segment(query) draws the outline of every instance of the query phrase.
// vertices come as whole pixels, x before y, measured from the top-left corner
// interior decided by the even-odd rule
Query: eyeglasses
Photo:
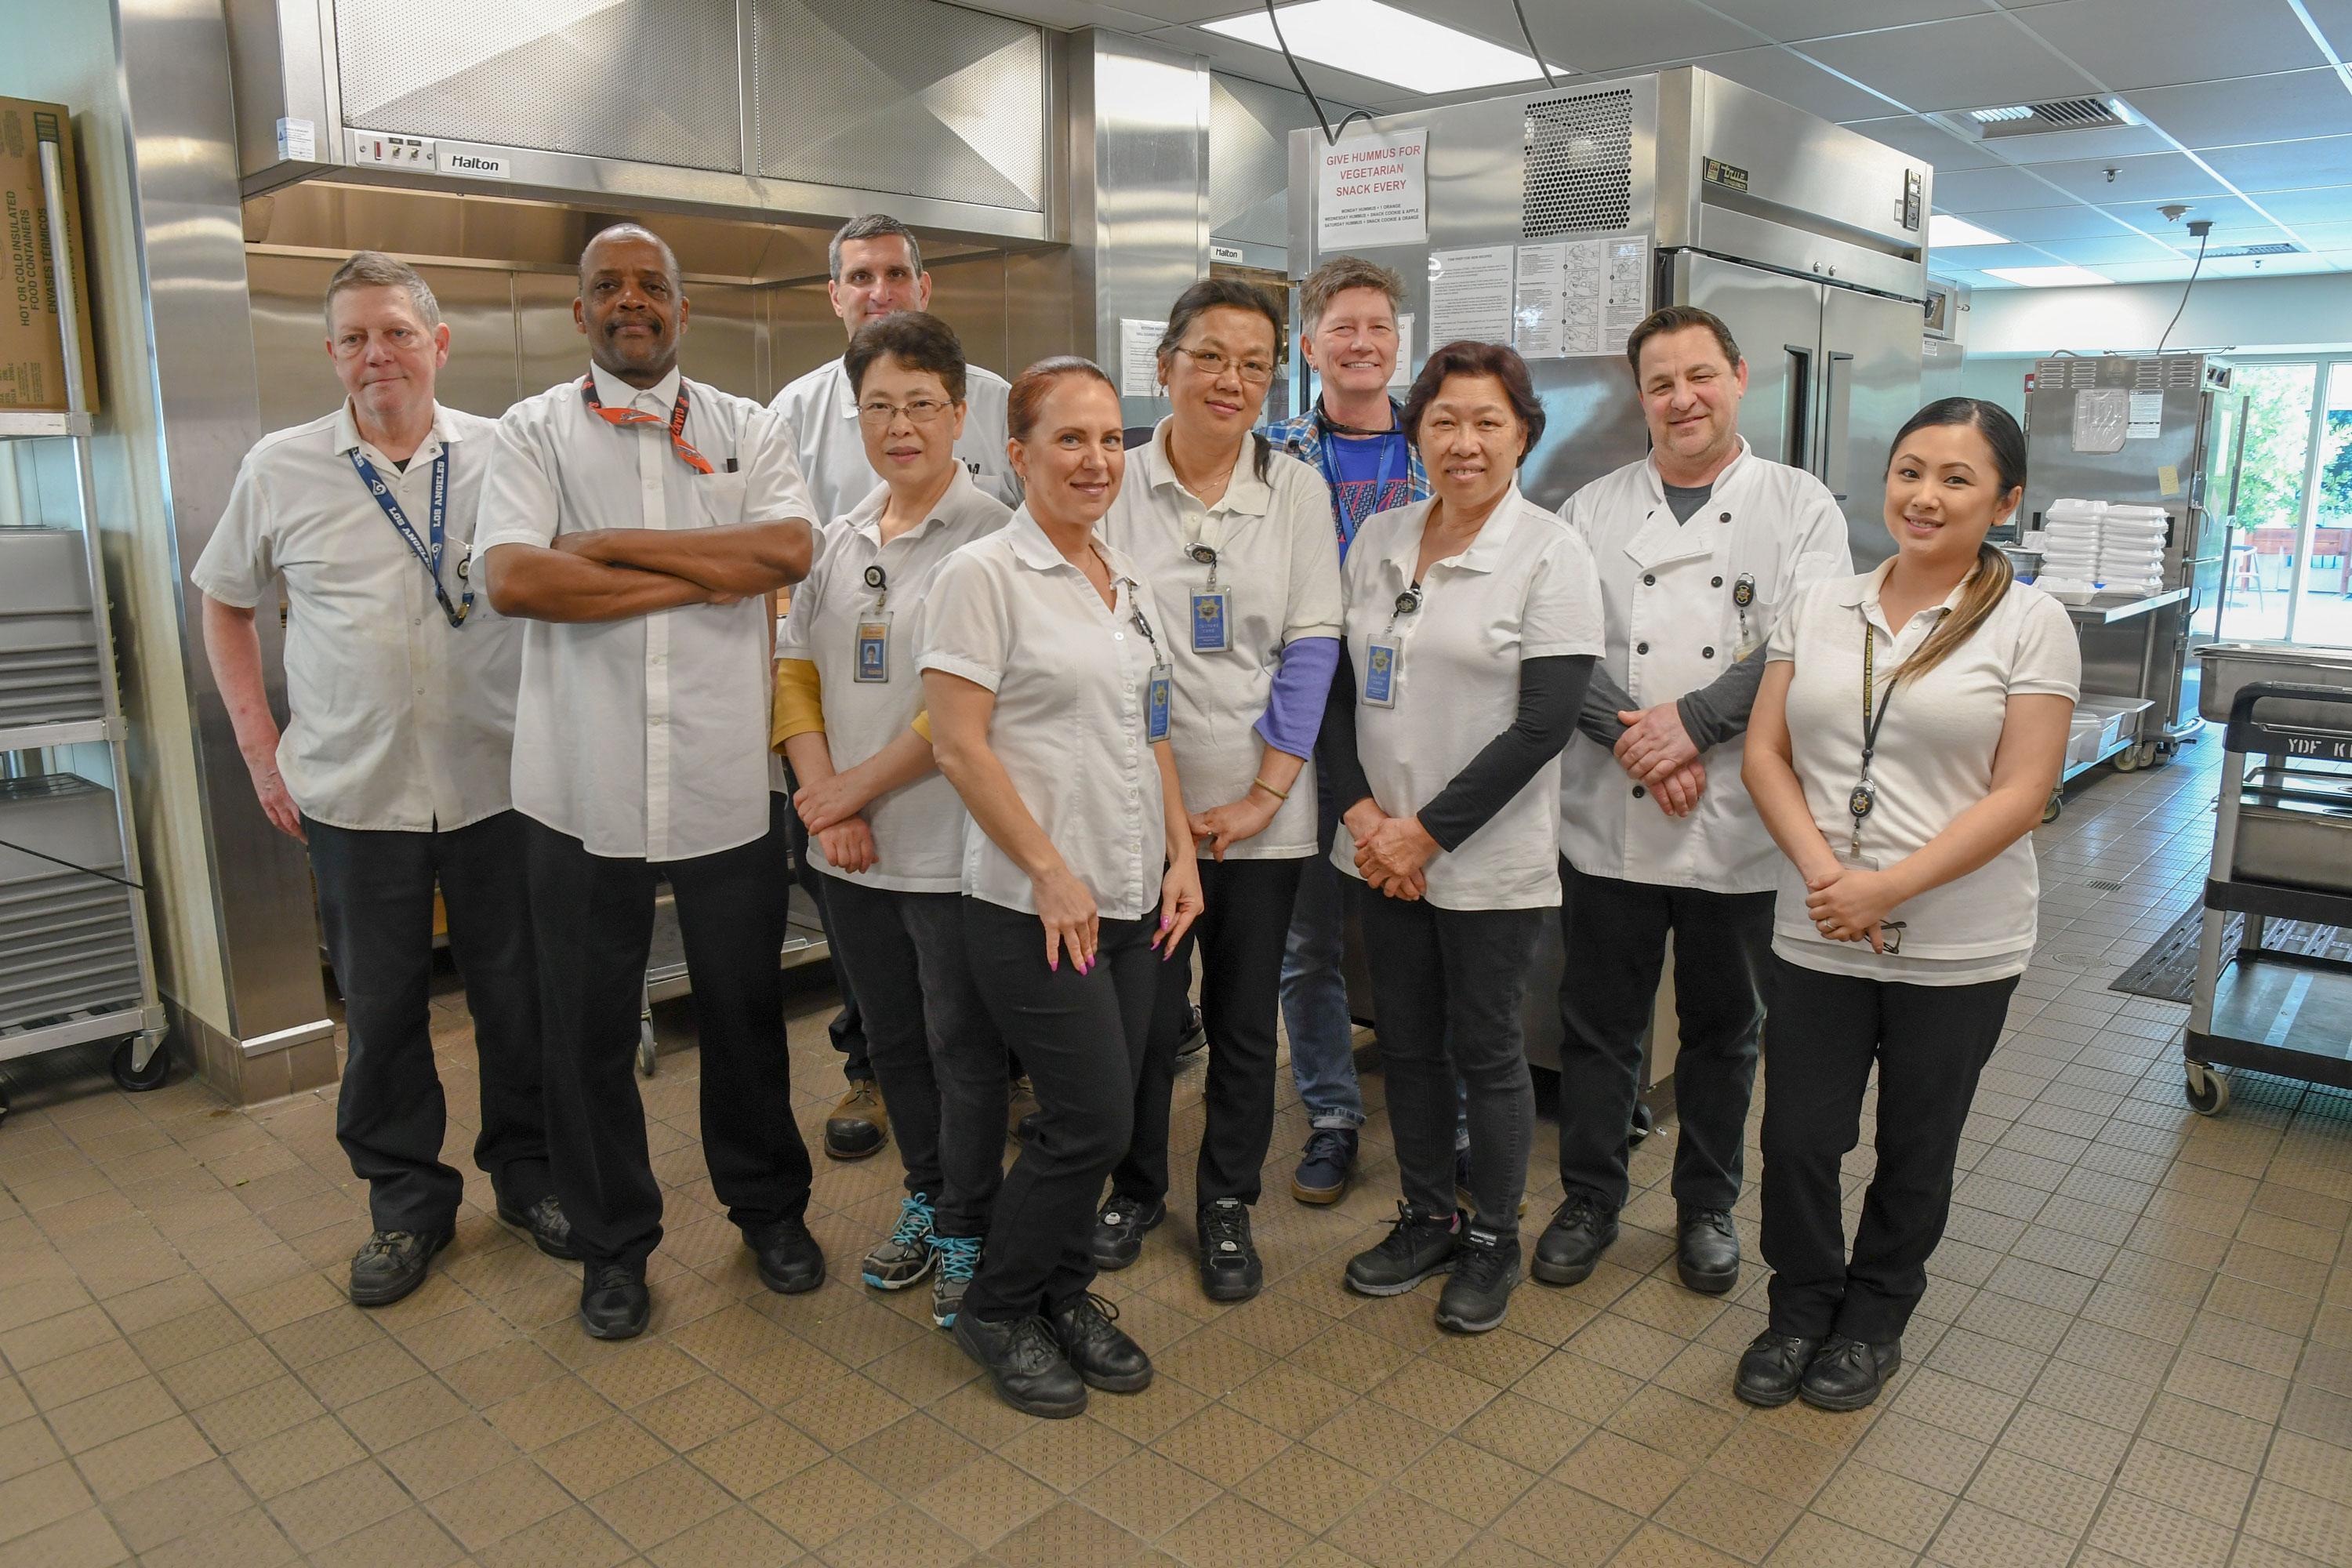
[[[861,405],[858,409],[858,417],[866,426],[887,428],[902,412],[909,422],[918,425],[928,425],[940,419],[953,405],[944,401],[919,398],[900,405],[878,401]]]
[[[1214,379],[1220,377],[1229,366],[1234,367],[1243,381],[1250,384],[1263,384],[1269,382],[1276,368],[1271,363],[1261,359],[1251,359],[1236,362],[1219,351],[1196,351],[1178,345],[1175,352],[1185,354],[1200,372]]]

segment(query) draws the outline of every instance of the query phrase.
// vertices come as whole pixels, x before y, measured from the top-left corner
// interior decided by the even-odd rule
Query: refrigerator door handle
[[[1790,343],[1783,345],[1789,361],[1785,416],[1785,443],[1782,449],[1791,466],[1810,467],[1811,422],[1811,414],[1813,389],[1811,384],[1812,347]]]
[[[1852,396],[1851,375],[1842,378],[1837,372],[1841,363],[1850,363],[1854,356],[1851,353],[1832,351],[1825,356],[1822,394],[1822,448],[1815,470],[1841,505],[1847,500],[1848,432]]]

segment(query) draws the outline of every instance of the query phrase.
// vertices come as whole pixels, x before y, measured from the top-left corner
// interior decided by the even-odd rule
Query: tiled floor
[[[469,1206],[456,1246],[417,1297],[371,1315],[341,1300],[343,1261],[367,1228],[320,1095],[238,1111],[190,1082],[126,1098],[97,1075],[17,1079],[0,1151],[0,1564],[372,1563],[723,1565],[806,1561],[852,1568],[1182,1561],[1197,1567],[1442,1563],[2103,1564],[2352,1563],[2352,1098],[2242,1079],[2229,1115],[2208,1122],[2183,1109],[2175,1041],[2182,1010],[2104,989],[2193,893],[2206,857],[2213,742],[2168,770],[2097,779],[2042,836],[2045,942],[1973,1116],[1954,1216],[1896,1387],[1868,1413],[1748,1412],[1728,1394],[1732,1358],[1760,1323],[1761,1268],[1727,1301],[1692,1296],[1671,1281],[1671,1199],[1644,1185],[1610,1262],[1574,1290],[1524,1286],[1504,1331],[1469,1340],[1434,1330],[1430,1292],[1371,1302],[1339,1289],[1341,1260],[1375,1236],[1393,1200],[1393,1162],[1376,1120],[1365,1180],[1337,1210],[1296,1206],[1280,1177],[1303,1129],[1286,1106],[1258,1221],[1271,1284],[1256,1302],[1220,1310],[1200,1299],[1174,1223],[1107,1287],[1160,1370],[1144,1396],[1098,1396],[1085,1419],[1038,1423],[999,1405],[921,1307],[859,1289],[852,1265],[892,1211],[890,1165],[821,1163],[814,1215],[838,1281],[812,1297],[769,1296],[712,1205],[697,1143],[694,1053],[669,1054],[645,1097],[671,1208],[651,1335],[624,1347],[593,1344],[573,1328],[574,1278]],[[811,1137],[836,1078],[814,994],[793,1018],[793,1067]],[[444,998],[444,1068],[456,1107],[473,1093],[463,1012]],[[1638,1152],[1641,1184],[1666,1172],[1671,1127]],[[1558,1193],[1539,1155],[1530,1240]]]

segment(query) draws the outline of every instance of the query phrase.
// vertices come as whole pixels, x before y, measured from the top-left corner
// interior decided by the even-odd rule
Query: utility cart
[[[2295,650],[2216,644],[2207,650],[2200,707],[2226,723],[2212,859],[2206,889],[2195,986],[2183,1046],[2189,1104],[2200,1114],[2218,1115],[2229,1102],[2228,1080],[2215,1068],[2242,1068],[2352,1089],[2352,963],[2320,954],[2284,951],[2263,942],[2270,921],[2300,921],[2352,929],[2352,660]],[[2227,931],[2232,913],[2243,921],[2233,944]]]

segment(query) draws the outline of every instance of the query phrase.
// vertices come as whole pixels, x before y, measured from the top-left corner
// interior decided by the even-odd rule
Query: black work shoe
[[[1901,1365],[1900,1340],[1874,1344],[1833,1334],[1822,1344],[1804,1372],[1797,1391],[1806,1403],[1825,1411],[1844,1412],[1862,1409],[1876,1400],[1885,1383]]]
[[[1518,1235],[1490,1230],[1473,1222],[1463,1226],[1451,1274],[1442,1291],[1435,1317],[1440,1326],[1464,1334],[1491,1331],[1503,1321],[1510,1295],[1522,1278]]]
[[[646,1329],[650,1313],[650,1297],[643,1267],[625,1264],[590,1265],[583,1269],[583,1286],[578,1315],[584,1331],[600,1341],[635,1338]]]
[[[1375,1247],[1355,1256],[1347,1266],[1344,1278],[1348,1288],[1371,1297],[1407,1293],[1424,1279],[1452,1268],[1458,1246],[1455,1215],[1431,1215],[1401,1201],[1390,1235]]]
[[[1221,1199],[1201,1207],[1197,1218],[1201,1249],[1199,1272],[1204,1291],[1211,1300],[1222,1302],[1243,1302],[1257,1295],[1263,1284],[1263,1266],[1253,1241],[1249,1208],[1237,1199]]]
[[[877,1086],[872,1079],[852,1079],[824,1122],[824,1147],[828,1157],[844,1162],[866,1158],[878,1152],[887,1140],[888,1113]]]
[[[753,1252],[756,1268],[762,1283],[772,1291],[785,1294],[803,1293],[817,1289],[825,1279],[826,1267],[822,1248],[801,1220],[781,1220],[757,1230],[744,1231],[745,1245]]]
[[[1198,1005],[1192,1005],[1189,1008],[1183,1034],[1180,1037],[1175,1054],[1180,1059],[1195,1054],[1206,1047],[1205,1026],[1202,1012]]]
[[[1572,1286],[1589,1279],[1606,1249],[1617,1239],[1620,1233],[1616,1214],[1582,1192],[1570,1192],[1557,1208],[1554,1216],[1538,1239],[1529,1270],[1538,1280],[1555,1286]]]
[[[1116,1393],[1139,1393],[1150,1384],[1154,1369],[1147,1354],[1130,1337],[1116,1327],[1117,1307],[1087,1291],[1053,1308],[1046,1321],[1049,1331],[1081,1380],[1090,1387]]]
[[[1291,1182],[1292,1195],[1300,1203],[1320,1205],[1336,1204],[1346,1194],[1360,1146],[1360,1133],[1355,1128],[1313,1128]]]
[[[1025,1144],[1034,1134],[1042,1117],[1040,1105],[1029,1079],[1024,1076],[1013,1080],[1008,1099],[1007,1136],[1016,1143]]]
[[[418,1288],[425,1279],[432,1258],[453,1241],[454,1231],[446,1229],[431,1233],[395,1230],[373,1232],[354,1256],[350,1268],[349,1297],[354,1304],[365,1308],[384,1306],[402,1300]]]
[[[1742,1402],[1762,1408],[1774,1408],[1786,1405],[1797,1395],[1800,1382],[1822,1342],[1811,1338],[1776,1333],[1768,1329],[1754,1338],[1738,1363],[1734,1392]]]
[[[1738,1282],[1740,1267],[1739,1241],[1731,1216],[1727,1211],[1716,1209],[1687,1209],[1678,1215],[1677,1269],[1682,1283],[1693,1291],[1719,1295],[1731,1289]]]
[[[1115,1194],[1098,1215],[1091,1244],[1092,1258],[1098,1270],[1116,1271],[1130,1266],[1139,1254],[1144,1235],[1162,1224],[1166,1212],[1164,1202],[1143,1204]]]
[[[997,1393],[1008,1405],[1025,1414],[1050,1418],[1076,1417],[1087,1407],[1087,1386],[1066,1357],[1043,1318],[1032,1315],[1003,1322],[990,1322],[971,1312],[960,1312],[950,1331],[957,1344],[987,1373]]]
[[[526,1206],[516,1206],[500,1197],[496,1211],[499,1221],[528,1233],[537,1248],[548,1256],[565,1260],[577,1260],[580,1257],[573,1242],[571,1225],[555,1196],[549,1194]]]

